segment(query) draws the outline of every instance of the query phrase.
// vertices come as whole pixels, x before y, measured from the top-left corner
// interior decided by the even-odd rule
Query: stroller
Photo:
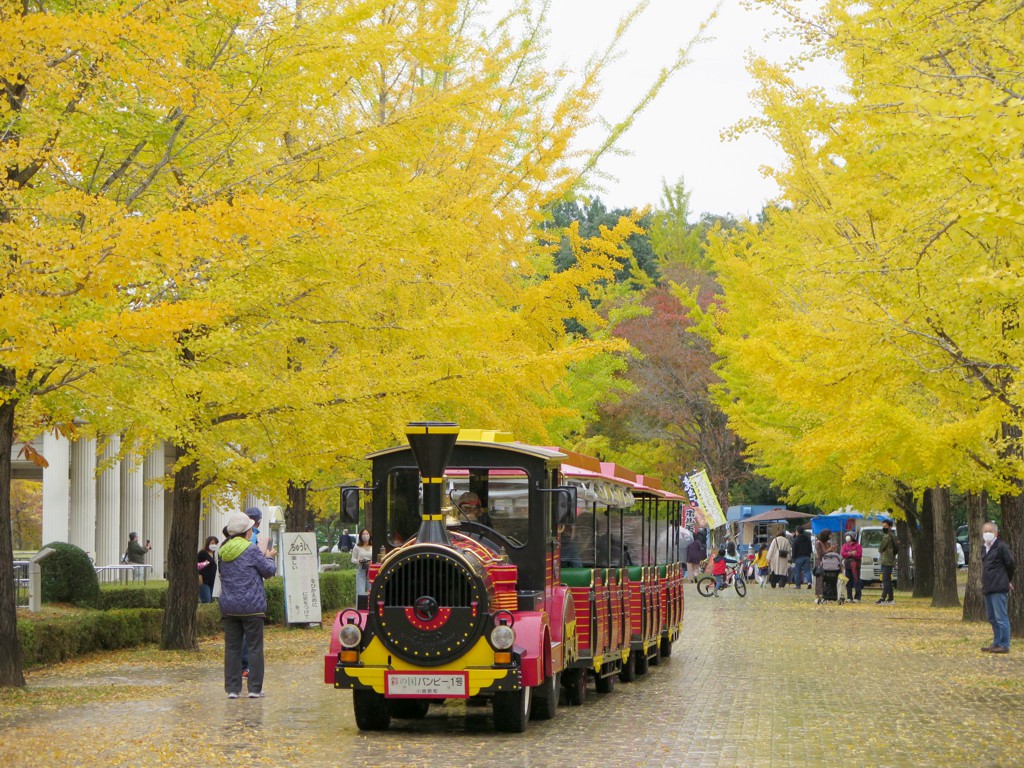
[[[841,604],[845,601],[845,596],[840,595],[838,589],[838,582],[842,569],[842,559],[839,553],[833,551],[824,554],[821,562],[822,594],[817,603],[834,602]]]

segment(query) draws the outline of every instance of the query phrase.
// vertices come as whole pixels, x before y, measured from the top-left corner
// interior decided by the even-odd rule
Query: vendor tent
[[[787,520],[812,518],[815,515],[779,508],[781,509],[769,510],[749,517],[743,518],[739,521],[741,524],[774,522]]]

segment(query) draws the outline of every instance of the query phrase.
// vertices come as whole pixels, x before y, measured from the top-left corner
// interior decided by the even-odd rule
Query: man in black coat
[[[792,543],[792,560],[795,572],[794,581],[797,590],[803,585],[805,575],[809,590],[814,586],[811,576],[811,559],[813,552],[813,543],[809,534],[804,528],[800,528]]]
[[[1010,644],[1010,625],[1007,604],[1008,592],[1014,589],[1012,582],[1015,569],[1015,563],[1009,545],[998,537],[998,529],[995,523],[987,522],[983,525],[982,588],[988,618],[993,627],[994,637],[992,645],[982,648],[982,652],[999,653],[1008,653]]]

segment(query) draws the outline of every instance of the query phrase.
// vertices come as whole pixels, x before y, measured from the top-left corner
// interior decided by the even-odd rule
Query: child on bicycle
[[[716,591],[722,589],[725,585],[725,577],[727,573],[727,567],[728,563],[726,557],[726,551],[724,548],[718,550],[717,554],[712,561],[712,573],[715,577],[716,583]]]

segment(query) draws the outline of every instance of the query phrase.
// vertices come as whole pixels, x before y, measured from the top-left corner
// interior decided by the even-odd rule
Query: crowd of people
[[[793,532],[780,528],[768,543],[759,543],[749,559],[747,574],[761,586],[782,590],[791,584],[797,589],[814,589],[817,602],[838,600],[837,588],[840,581],[844,581],[846,602],[859,603],[862,598],[861,568],[865,552],[853,531],[844,532],[841,543],[829,530],[822,530],[814,537],[802,526]],[[987,521],[982,527],[982,589],[987,617],[993,629],[993,642],[981,648],[981,652],[1001,654],[1010,652],[1010,626],[1007,606],[1009,593],[1014,591],[1015,562],[1010,547],[999,537],[997,523]],[[737,547],[730,537],[709,561],[704,532],[689,535],[685,552],[688,577],[695,582],[706,570],[715,576],[719,588],[730,564],[737,564]],[[900,547],[891,520],[883,520],[881,538],[878,545],[878,560],[880,569],[881,595],[875,604],[888,606],[894,603],[893,574]]]

